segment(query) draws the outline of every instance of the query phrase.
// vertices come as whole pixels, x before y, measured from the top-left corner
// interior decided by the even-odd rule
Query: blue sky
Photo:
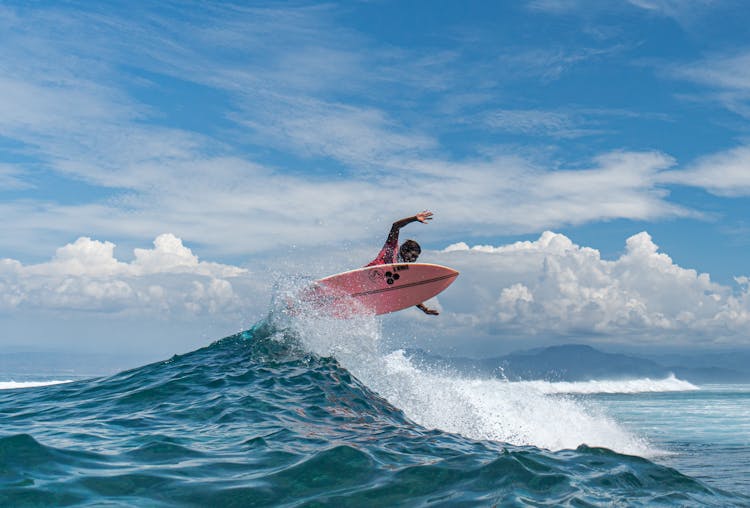
[[[4,2],[0,10],[0,210],[4,219],[0,239],[0,314],[3,345],[115,349],[124,336],[138,335],[146,345],[159,337],[159,354],[189,348],[253,322],[266,311],[275,276],[299,272],[322,276],[366,263],[378,250],[391,221],[427,208],[437,214],[431,226],[411,225],[407,231],[426,247],[425,261],[448,260],[462,266],[466,277],[438,302],[443,307],[440,346],[470,335],[481,335],[471,353],[487,354],[525,344],[581,341],[705,348],[747,346],[746,326],[750,319],[746,258],[750,235],[747,200],[750,193],[750,9],[741,1],[632,0],[623,2],[541,0],[524,2],[344,2],[172,3]],[[387,325],[424,338],[437,323],[408,312],[388,319]],[[537,264],[515,273],[501,258],[519,241],[540,256]],[[551,259],[558,259],[578,285],[547,286]],[[550,306],[567,298],[590,305],[570,314]],[[566,238],[570,247],[555,251],[546,230]],[[452,314],[450,305],[468,301],[474,306]],[[100,326],[121,335],[100,341]],[[675,308],[661,308],[676,293]],[[641,286],[634,274],[653,283]]]

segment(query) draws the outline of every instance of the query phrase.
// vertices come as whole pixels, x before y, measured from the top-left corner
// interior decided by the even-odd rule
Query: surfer
[[[408,263],[416,261],[421,252],[421,247],[415,240],[408,239],[399,247],[398,243],[399,233],[400,229],[408,224],[418,221],[425,224],[432,219],[433,212],[425,210],[413,216],[401,219],[393,223],[385,243],[375,259],[364,266],[371,266],[395,263]],[[439,315],[439,311],[426,307],[422,302],[416,306],[426,314],[431,315]]]

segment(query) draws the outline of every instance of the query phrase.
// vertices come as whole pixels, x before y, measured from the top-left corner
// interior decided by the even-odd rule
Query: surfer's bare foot
[[[426,314],[431,315],[439,315],[439,311],[432,309],[428,308],[425,306],[421,304],[420,304],[416,306]]]

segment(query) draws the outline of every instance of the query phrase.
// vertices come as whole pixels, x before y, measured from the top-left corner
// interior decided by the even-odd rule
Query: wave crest
[[[0,382],[0,390],[12,389],[31,388],[47,386],[60,384],[72,382],[72,380],[51,380],[47,381],[26,381],[18,382],[14,381]]]
[[[518,381],[509,384],[527,387],[543,394],[626,394],[693,391],[701,389],[687,381],[679,379],[672,375],[663,379],[652,379],[648,378],[616,380],[595,380],[576,382],[553,382],[537,380],[533,381]]]

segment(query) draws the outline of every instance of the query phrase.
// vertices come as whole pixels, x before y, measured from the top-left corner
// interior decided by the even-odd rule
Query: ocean
[[[477,378],[421,366],[402,351],[384,351],[380,321],[364,317],[345,321],[288,315],[277,310],[248,330],[189,353],[109,376],[57,383],[40,373],[37,380],[0,380],[0,506],[504,506],[750,506],[750,385],[696,386],[676,378],[564,383]]]

